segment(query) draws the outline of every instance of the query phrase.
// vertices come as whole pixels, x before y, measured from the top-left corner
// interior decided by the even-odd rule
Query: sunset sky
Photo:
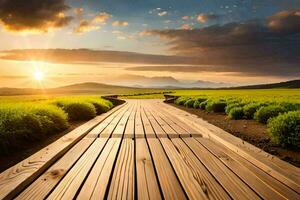
[[[282,81],[300,78],[300,0],[294,0],[115,0],[0,0],[0,87],[35,87],[41,85],[39,78],[43,78],[43,86],[52,87],[81,82],[99,82],[113,84],[140,85],[140,80],[148,80],[152,77],[174,81],[174,79],[188,83],[200,80],[214,82],[222,82],[234,85],[264,83]],[[35,78],[39,72],[42,77]]]

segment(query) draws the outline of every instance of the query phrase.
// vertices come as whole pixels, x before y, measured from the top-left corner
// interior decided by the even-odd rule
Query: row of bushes
[[[261,123],[268,124],[269,131],[271,137],[275,142],[284,146],[296,147],[300,147],[300,103],[286,102],[278,102],[274,101],[266,102],[262,102],[251,100],[246,100],[238,98],[211,98],[203,96],[199,97],[193,97],[183,96],[176,99],[175,103],[178,105],[182,105],[191,108],[200,109],[205,110],[209,112],[217,112],[226,113],[229,118],[237,120],[238,119],[253,119]]]
[[[91,119],[97,115],[107,111],[113,107],[111,102],[100,98],[92,97],[68,97],[64,98],[59,98],[52,100],[35,103],[31,102],[23,103],[5,103],[0,106],[0,154],[10,153],[12,149],[16,148],[24,142],[22,141],[33,141],[40,140],[49,135],[60,132],[67,129],[70,121],[83,120]]]

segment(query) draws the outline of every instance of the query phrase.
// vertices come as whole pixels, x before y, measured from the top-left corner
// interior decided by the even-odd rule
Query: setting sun
[[[44,75],[43,72],[39,71],[35,71],[37,72],[34,72],[34,79],[38,81],[40,81],[44,79]]]

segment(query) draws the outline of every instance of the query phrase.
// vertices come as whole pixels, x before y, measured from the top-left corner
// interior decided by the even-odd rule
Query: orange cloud
[[[212,13],[207,14],[203,13],[204,14],[199,14],[197,17],[197,21],[201,23],[206,23],[208,21],[213,20],[217,20],[220,16],[217,15]]]
[[[74,29],[74,33],[80,34],[85,32],[89,32],[91,31],[100,29],[100,26],[96,26],[94,25],[90,22],[86,20],[81,20],[78,26]]]
[[[93,20],[94,23],[98,23],[105,24],[107,21],[108,20],[112,17],[112,15],[106,12],[102,12],[98,14],[98,16],[97,14]]]
[[[111,24],[114,26],[127,26],[130,24],[126,21],[115,21]]]
[[[76,8],[75,7],[74,12],[77,16],[82,16],[84,12],[84,9],[82,8]]]

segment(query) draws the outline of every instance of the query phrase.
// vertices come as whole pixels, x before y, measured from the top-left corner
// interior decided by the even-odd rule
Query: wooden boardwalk
[[[126,103],[86,123],[30,157],[0,174],[0,199],[127,199],[251,199],[290,199],[295,200],[300,199],[300,169],[280,160],[212,125],[195,116],[163,103],[159,100],[128,100]]]

